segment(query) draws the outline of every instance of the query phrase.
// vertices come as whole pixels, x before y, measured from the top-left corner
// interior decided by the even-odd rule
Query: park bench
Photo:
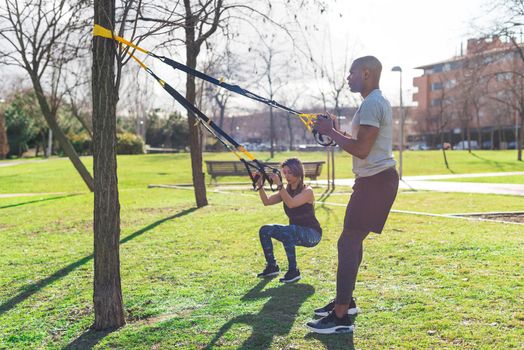
[[[207,169],[207,173],[212,177],[210,183],[216,183],[219,176],[247,176],[245,165],[239,161],[205,161]],[[316,180],[321,173],[323,165],[326,161],[306,161],[301,163],[304,165],[305,176],[311,180]],[[281,163],[275,162],[266,162],[265,164],[278,168]]]

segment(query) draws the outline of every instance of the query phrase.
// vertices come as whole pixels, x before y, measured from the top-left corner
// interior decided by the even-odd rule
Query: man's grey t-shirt
[[[352,138],[357,139],[359,129],[360,125],[367,125],[379,128],[379,134],[367,158],[363,159],[353,156],[353,171],[356,177],[366,177],[374,175],[396,165],[392,152],[392,111],[390,103],[384,97],[379,89],[375,89],[366,97],[357,110],[353,118],[351,125],[351,134]]]

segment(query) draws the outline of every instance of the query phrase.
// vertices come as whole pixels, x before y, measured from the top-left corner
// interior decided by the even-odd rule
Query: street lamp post
[[[400,82],[400,121],[399,144],[399,178],[402,179],[402,170],[403,162],[402,164],[403,158],[402,159],[404,135],[403,136],[404,122],[403,103],[402,92],[402,70],[400,66],[396,66],[392,68],[393,73],[394,72],[399,72]]]

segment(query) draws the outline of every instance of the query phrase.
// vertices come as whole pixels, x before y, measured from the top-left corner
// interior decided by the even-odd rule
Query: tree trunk
[[[93,62],[92,75],[93,107],[93,150],[95,183],[94,202],[94,301],[95,319],[94,326],[95,330],[114,329],[125,325],[121,287],[119,252],[120,226],[120,210],[118,188],[116,150],[116,105],[118,98],[118,88],[115,84],[115,45],[112,41],[99,37],[93,37]],[[95,23],[107,28],[114,28],[115,5],[114,0],[95,0],[94,4],[95,16]]]
[[[289,151],[293,150],[294,142],[293,131],[291,123],[291,117],[288,116],[286,119],[287,120],[287,124],[289,135]]]
[[[477,133],[478,133],[477,137],[478,139],[478,143],[479,149],[482,149],[482,144],[483,140],[481,127],[480,122],[480,114],[479,109],[481,108],[476,108],[477,129]]]
[[[78,155],[65,135],[60,128],[57,121],[50,108],[44,93],[39,78],[31,70],[30,74],[34,89],[43,115],[49,127],[53,132],[57,139],[62,149],[71,161],[78,172],[91,192],[94,190],[94,184],[92,176],[81,161]]]
[[[219,107],[220,111],[219,122],[219,127],[222,128],[223,128],[224,119],[225,115],[225,106],[224,106],[220,104]]]
[[[9,146],[7,137],[7,133],[5,120],[5,116],[3,110],[0,110],[0,159],[4,159],[6,158],[8,153],[9,153]]]
[[[195,125],[197,120],[193,113],[188,111],[189,137],[193,181],[196,204],[198,208],[208,205],[205,182],[205,177],[202,166],[202,152],[199,128],[199,125]],[[186,32],[186,65],[191,68],[196,69],[197,61],[199,50],[195,43],[195,18],[189,15],[186,19],[185,34]],[[186,80],[186,98],[190,103],[194,104],[196,100],[196,96],[195,77],[188,74]]]
[[[468,148],[469,153],[471,153],[472,148],[471,147],[471,130],[469,124],[469,122],[466,126],[466,132]]]
[[[444,144],[444,135],[445,134],[441,133],[441,137],[440,141],[442,148],[444,161],[447,169],[449,169],[449,166],[445,149]]]
[[[88,124],[88,122],[82,117],[78,108],[73,102],[71,102],[71,106],[72,114],[81,124],[91,138],[93,138],[93,135],[92,126]],[[141,136],[143,135],[139,133],[140,137]]]

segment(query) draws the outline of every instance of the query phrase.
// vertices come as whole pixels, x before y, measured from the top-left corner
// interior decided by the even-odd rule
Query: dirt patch
[[[472,217],[481,219],[492,220],[503,221],[507,222],[524,223],[524,212],[520,212],[510,213],[507,212],[503,213],[487,213],[483,214],[479,213],[468,215],[467,214],[461,215],[456,215],[463,217]]]
[[[504,221],[515,222],[520,223],[524,223],[524,214],[514,214],[510,215],[506,214],[502,215],[496,214],[490,214],[481,216],[479,216],[483,219],[497,220]]]
[[[141,208],[137,209],[141,212],[148,213],[175,213],[177,212],[177,208],[171,207],[162,207],[160,208]]]

